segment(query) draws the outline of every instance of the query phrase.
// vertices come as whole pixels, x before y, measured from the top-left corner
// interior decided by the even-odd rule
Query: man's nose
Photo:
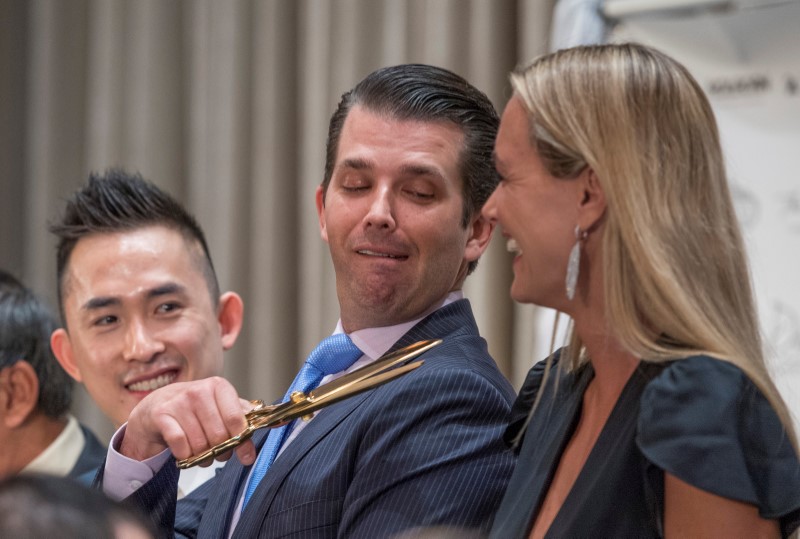
[[[128,361],[137,361],[148,362],[157,354],[163,351],[164,347],[163,343],[154,336],[152,331],[148,327],[145,321],[139,319],[135,319],[129,322],[125,336],[123,355],[124,359]]]
[[[386,188],[376,189],[370,204],[367,215],[365,217],[365,222],[368,227],[372,227],[391,230],[395,229],[396,223],[394,213],[394,203],[393,194],[387,186]]]

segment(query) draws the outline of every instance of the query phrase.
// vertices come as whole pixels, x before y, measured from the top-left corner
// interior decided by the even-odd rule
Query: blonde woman
[[[661,53],[637,44],[569,48],[540,58],[510,77],[515,91],[503,115],[494,153],[502,182],[487,203],[483,213],[501,226],[514,257],[511,295],[517,301],[551,307],[569,315],[573,322],[569,344],[531,370],[518,398],[506,438],[520,455],[514,474],[495,521],[491,537],[775,537],[792,533],[800,523],[800,464],[790,416],[765,367],[743,243],[729,193],[715,120],[702,90],[683,66]]]

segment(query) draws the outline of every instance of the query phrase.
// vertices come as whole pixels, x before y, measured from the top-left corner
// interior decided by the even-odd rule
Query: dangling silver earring
[[[580,268],[580,261],[581,243],[588,235],[588,231],[582,231],[578,225],[575,226],[575,233],[576,241],[570,253],[566,275],[566,295],[569,300],[573,300],[575,294]]]

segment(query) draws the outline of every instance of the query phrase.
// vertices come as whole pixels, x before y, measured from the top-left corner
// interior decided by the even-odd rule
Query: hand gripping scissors
[[[293,392],[288,401],[275,405],[267,405],[261,400],[251,400],[254,408],[244,415],[248,426],[240,433],[198,455],[177,461],[177,467],[184,469],[197,465],[216,457],[236,447],[251,437],[257,429],[279,427],[297,418],[310,421],[314,412],[336,402],[380,385],[405,374],[421,366],[425,362],[421,360],[410,363],[405,363],[441,343],[441,339],[420,341],[406,347],[384,355],[374,362],[305,393],[301,392]]]

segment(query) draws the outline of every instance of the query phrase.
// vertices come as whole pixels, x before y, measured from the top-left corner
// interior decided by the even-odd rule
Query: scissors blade
[[[420,341],[391,353],[383,356],[374,362],[323,385],[318,387],[307,394],[307,400],[314,403],[321,400],[329,399],[352,384],[371,377],[394,366],[414,358],[442,343],[442,339]]]
[[[363,380],[353,382],[351,385],[330,398],[315,402],[305,401],[301,403],[293,403],[292,409],[285,409],[279,419],[274,417],[271,412],[259,425],[250,425],[238,435],[198,455],[176,461],[177,468],[186,469],[210,460],[223,453],[234,448],[251,437],[256,430],[303,417],[329,405],[385,383],[417,368],[423,364],[423,359],[375,375]]]
[[[187,468],[217,456],[223,452],[232,449],[251,437],[254,431],[258,429],[277,426],[310,414],[333,403],[375,387],[407,373],[421,366],[425,361],[420,360],[393,368],[416,357],[441,343],[441,339],[421,341],[383,356],[374,362],[317,388],[306,395],[299,393],[292,396],[291,400],[265,410],[255,409],[245,414],[249,426],[238,435],[216,445],[200,455],[177,461],[178,468]]]
[[[258,428],[273,427],[306,415],[327,405],[380,384],[395,377],[391,376],[385,379],[381,378],[373,384],[360,385],[374,378],[376,374],[386,371],[397,365],[410,360],[439,344],[443,341],[440,339],[420,341],[381,357],[372,363],[338,378],[311,391],[307,394],[293,394],[292,399],[278,405],[268,412],[262,413],[248,413],[247,418]],[[398,376],[414,369],[409,369],[398,372]]]
[[[410,369],[392,369],[392,367],[411,360],[441,343],[442,339],[421,341],[382,356],[372,363],[316,388],[305,395],[298,395],[297,401],[289,401],[281,405],[269,414],[269,419],[263,422],[264,426],[276,425],[306,415],[323,407],[381,384],[418,367],[420,362]],[[393,372],[397,370],[397,374],[391,376],[376,378],[376,375],[385,371]]]
[[[306,400],[297,404],[296,408],[285,416],[284,421],[306,416],[318,410],[326,407],[334,403],[371,389],[403,375],[419,367],[424,364],[424,360],[419,360],[384,372],[379,373],[362,380],[352,381],[349,385],[337,389],[336,393],[323,395],[323,398],[314,401],[310,400]]]

